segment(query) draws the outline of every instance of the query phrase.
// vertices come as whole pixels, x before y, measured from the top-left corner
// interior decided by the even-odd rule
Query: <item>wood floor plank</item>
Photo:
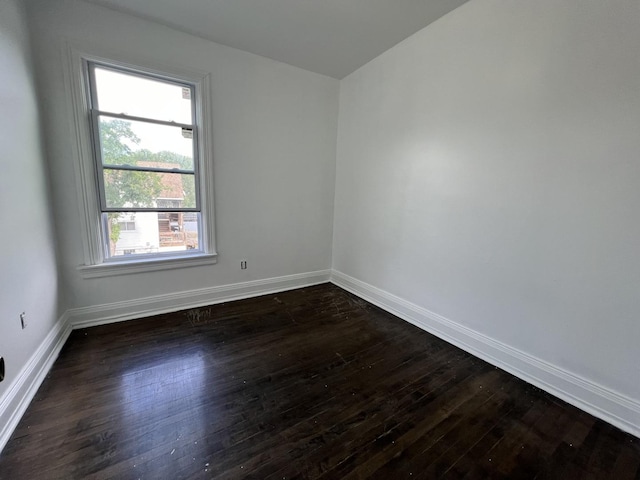
[[[237,479],[482,478],[640,478],[640,441],[330,284],[74,331],[0,456],[0,479]]]

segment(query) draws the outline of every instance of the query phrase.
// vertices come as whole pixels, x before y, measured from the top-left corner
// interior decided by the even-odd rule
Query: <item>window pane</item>
[[[191,90],[183,90],[182,86],[164,82],[149,78],[136,76],[99,67],[95,67],[95,79],[97,86],[96,92],[99,110],[114,113],[189,124],[192,124],[192,111]]]
[[[200,213],[184,212],[137,212],[135,213],[104,213],[103,218],[107,227],[109,247],[109,256],[135,255],[165,253],[182,251],[199,250],[198,240],[200,228]],[[135,222],[135,230],[126,230],[121,228],[122,223]]]
[[[196,208],[195,183],[195,178],[193,174],[181,174],[104,169],[104,180],[106,203],[107,208],[125,208],[129,207],[150,208]],[[166,201],[172,201],[168,205]]]
[[[131,221],[119,221],[118,224],[121,231],[134,231],[135,229],[135,222]]]
[[[135,121],[124,120],[101,115],[99,125],[103,164],[110,165],[133,165],[156,166],[160,168],[177,168],[185,170],[193,170],[194,168],[192,132],[178,127],[167,126]]]

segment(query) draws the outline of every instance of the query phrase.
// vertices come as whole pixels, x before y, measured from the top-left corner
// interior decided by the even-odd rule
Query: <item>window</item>
[[[134,231],[136,230],[135,225],[135,221],[119,221],[118,224],[121,231]]]
[[[100,62],[86,61],[85,65],[94,154],[100,242],[102,248],[101,259],[106,262],[130,262],[132,258],[157,260],[213,253],[207,238],[206,218],[202,203],[204,196],[201,187],[207,183],[200,178],[202,167],[199,156],[203,149],[199,139],[197,84],[168,76],[154,74]]]

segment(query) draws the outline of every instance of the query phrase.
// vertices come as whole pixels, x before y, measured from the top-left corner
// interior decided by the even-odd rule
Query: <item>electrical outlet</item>
[[[21,326],[23,330],[24,329],[27,327],[26,314],[25,312],[22,312],[20,315]]]
[[[247,261],[245,260],[241,260],[240,264],[240,268],[243,270],[247,269]]]

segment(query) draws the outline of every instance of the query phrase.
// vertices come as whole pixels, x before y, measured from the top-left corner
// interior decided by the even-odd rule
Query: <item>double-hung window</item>
[[[99,211],[99,228],[104,261],[111,262],[182,257],[207,253],[203,214],[199,154],[199,130],[196,100],[196,85],[176,79],[95,62],[87,61],[85,65],[88,88],[88,101],[95,159],[95,171]]]

